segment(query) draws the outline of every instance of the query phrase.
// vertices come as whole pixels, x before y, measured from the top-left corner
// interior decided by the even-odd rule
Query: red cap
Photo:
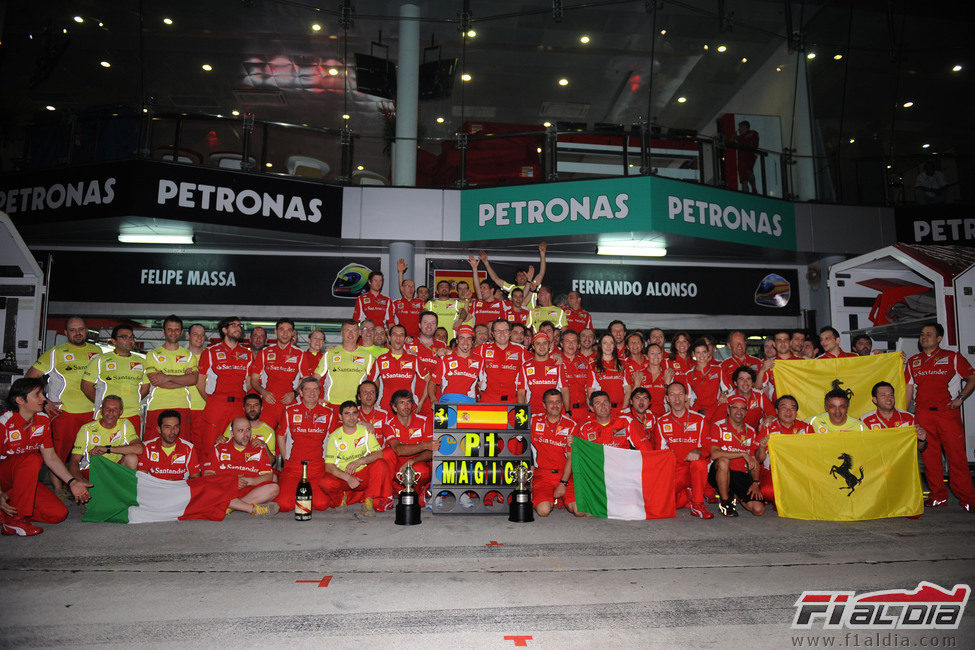
[[[734,404],[748,408],[748,402],[745,398],[740,395],[736,394],[728,399],[727,403],[729,406]]]
[[[457,336],[463,335],[465,334],[473,338],[475,337],[474,329],[468,325],[461,325],[457,330]]]
[[[532,339],[532,344],[536,341],[543,340],[550,341],[550,337],[544,331],[536,333]]]

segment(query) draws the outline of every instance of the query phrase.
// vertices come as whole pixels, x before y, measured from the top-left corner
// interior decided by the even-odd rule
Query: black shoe
[[[737,517],[738,515],[733,499],[729,499],[719,502],[719,509],[723,516],[728,517]]]

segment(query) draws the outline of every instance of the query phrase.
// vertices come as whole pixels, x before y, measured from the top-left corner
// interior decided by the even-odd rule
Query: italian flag
[[[574,436],[571,449],[572,472],[577,506],[579,510],[598,517],[628,520],[642,520],[660,518],[671,518],[675,516],[675,459],[672,451],[647,451],[626,450],[587,441]]]
[[[92,456],[89,470],[89,478],[91,498],[82,519],[86,522],[145,523],[190,519],[223,520],[229,503],[237,494],[237,478],[233,476],[212,476],[179,481],[160,479],[143,472],[139,472],[107,460],[101,456]]]

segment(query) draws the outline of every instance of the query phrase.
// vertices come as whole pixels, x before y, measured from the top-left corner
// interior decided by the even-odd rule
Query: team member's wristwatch
[[[104,453],[111,453],[112,447],[111,445],[107,445],[105,446],[106,452]]]
[[[560,480],[559,483],[565,486],[568,486],[568,481],[562,480]]]

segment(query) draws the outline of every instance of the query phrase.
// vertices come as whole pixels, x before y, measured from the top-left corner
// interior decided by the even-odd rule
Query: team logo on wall
[[[759,284],[755,292],[755,300],[756,304],[764,306],[778,308],[785,307],[789,302],[791,295],[791,287],[789,282],[780,275],[772,273],[765,276]]]
[[[368,291],[367,280],[371,269],[359,263],[350,263],[341,269],[337,274],[332,286],[332,295],[335,297],[353,299]]]

